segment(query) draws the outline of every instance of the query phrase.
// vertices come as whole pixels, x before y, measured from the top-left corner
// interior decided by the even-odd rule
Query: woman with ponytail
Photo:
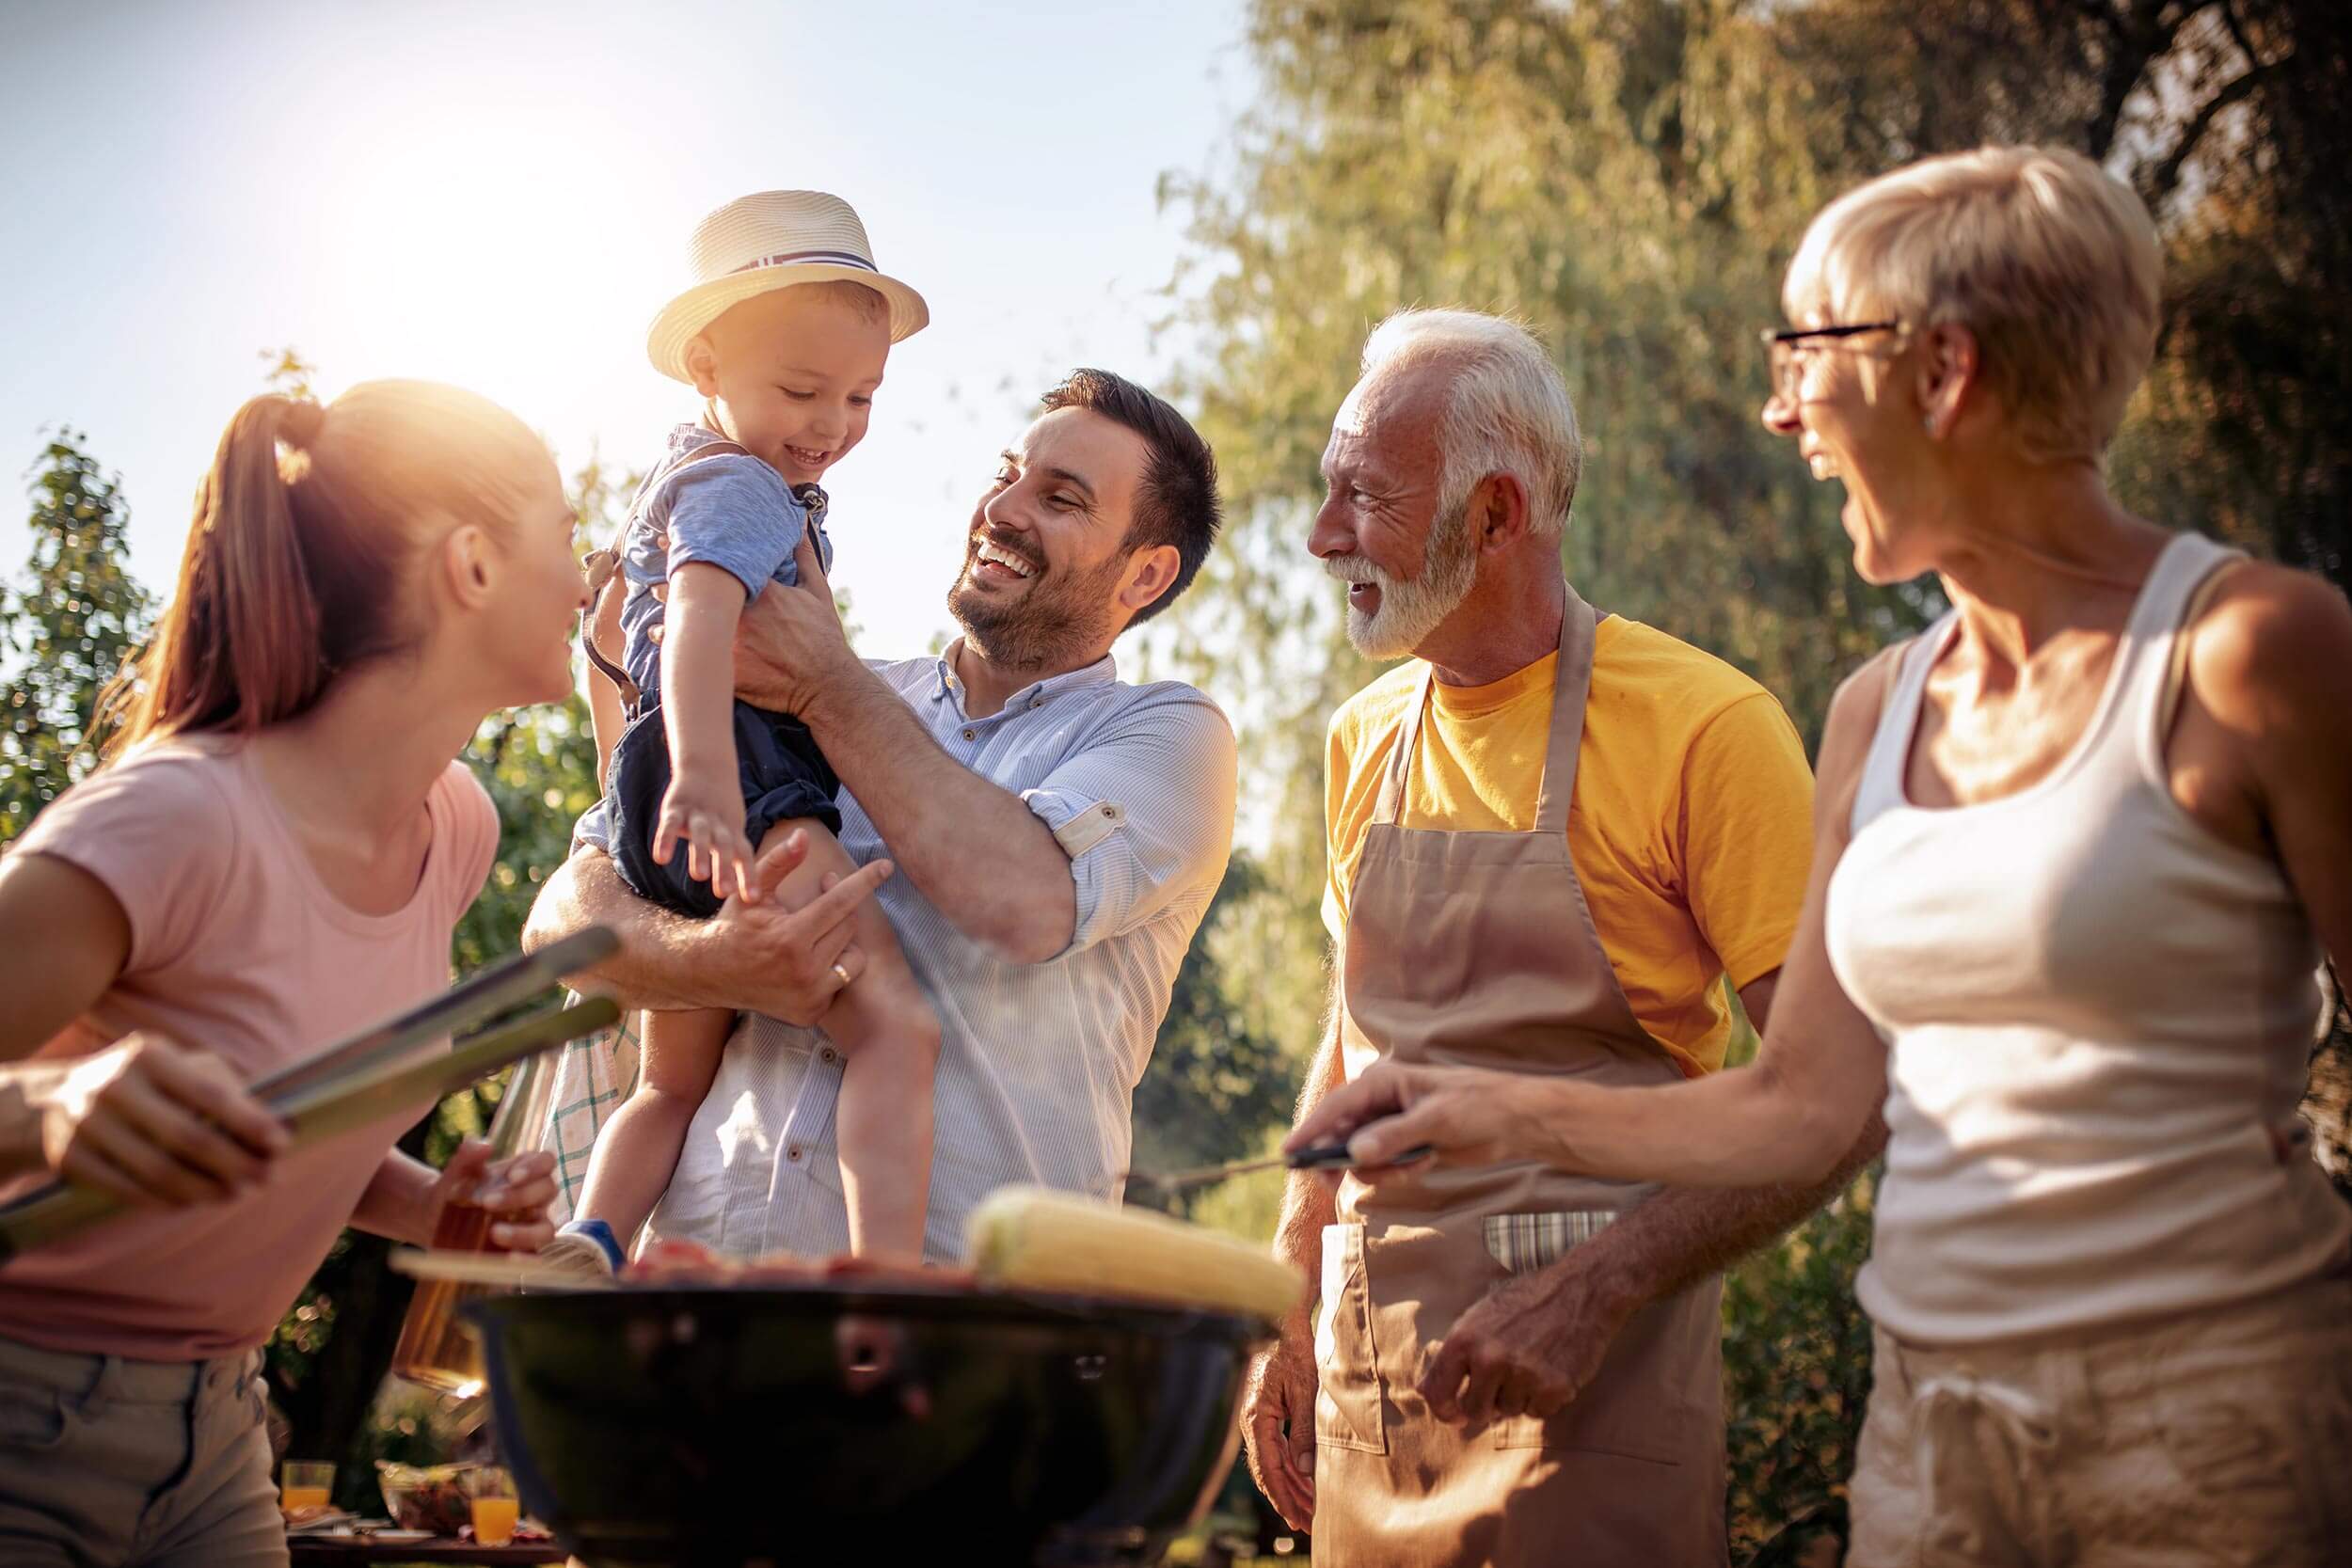
[[[59,1177],[129,1199],[135,1212],[107,1227],[0,1265],[0,1560],[11,1564],[248,1566],[287,1561],[263,1423],[260,1349],[345,1224],[422,1244],[458,1183],[484,1184],[498,1244],[532,1250],[548,1239],[549,1162],[536,1152],[494,1166],[470,1145],[440,1174],[393,1149],[423,1104],[297,1154],[243,1084],[445,985],[451,932],[487,876],[499,829],[490,800],[456,757],[490,711],[562,698],[571,687],[568,631],[584,600],[564,493],[544,446],[513,416],[474,395],[421,382],[358,386],[328,407],[272,396],[248,402],[231,421],[199,493],[176,592],[152,643],[110,694],[114,733],[103,767],[52,805],[0,862],[0,1197]]]

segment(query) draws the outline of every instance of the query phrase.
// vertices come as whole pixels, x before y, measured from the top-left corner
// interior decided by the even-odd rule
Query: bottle
[[[467,1301],[488,1292],[488,1287],[434,1280],[417,1283],[390,1365],[394,1376],[463,1400],[480,1394],[486,1377],[478,1338],[458,1309]],[[495,1162],[524,1150],[546,1124],[562,1053],[546,1051],[516,1066],[485,1137]],[[488,1251],[492,1216],[467,1189],[453,1196],[439,1217],[431,1243],[433,1250]]]

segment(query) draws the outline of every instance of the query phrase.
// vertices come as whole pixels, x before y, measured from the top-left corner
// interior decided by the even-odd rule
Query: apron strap
[[[1417,749],[1422,716],[1429,700],[1435,667],[1424,664],[1387,767],[1372,820],[1376,824],[1394,823],[1400,819],[1404,785],[1412,757]]]
[[[1566,595],[1556,664],[1551,723],[1535,822],[1535,833],[1564,834],[1575,781],[1596,641],[1597,614],[1568,585],[1563,584]],[[1384,824],[1400,820],[1404,787],[1414,756],[1434,678],[1434,667],[1424,664],[1387,767],[1372,821]]]
[[[1577,774],[1594,657],[1597,614],[1565,583],[1565,600],[1555,674],[1551,726],[1534,832],[1557,838],[1564,835]]]

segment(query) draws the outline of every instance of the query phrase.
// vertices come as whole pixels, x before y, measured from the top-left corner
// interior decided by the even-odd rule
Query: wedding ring
[[[850,985],[852,977],[841,962],[835,961],[831,966],[832,973],[836,978],[841,988],[845,989]]]

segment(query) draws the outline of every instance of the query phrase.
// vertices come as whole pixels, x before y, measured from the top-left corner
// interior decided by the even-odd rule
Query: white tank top
[[[1858,787],[1851,839],[1828,889],[1825,940],[1835,973],[1889,1042],[1886,1173],[1877,1199],[1874,1249],[1856,1291],[1867,1311],[1899,1338],[1957,1345],[2099,1325],[2251,1298],[2328,1272],[2352,1249],[2352,1214],[2310,1158],[2276,1159],[2267,1129],[2292,1124],[2323,1006],[2315,932],[2275,860],[2223,844],[2178,806],[2167,783],[2161,729],[2169,704],[2175,635],[2199,584],[2234,553],[2186,532],[2168,544],[2139,592],[2093,719],[2066,759],[2040,783],[2003,800],[1932,811],[1909,804],[1903,784],[1927,675],[1957,626],[1949,614],[1905,649]]]

